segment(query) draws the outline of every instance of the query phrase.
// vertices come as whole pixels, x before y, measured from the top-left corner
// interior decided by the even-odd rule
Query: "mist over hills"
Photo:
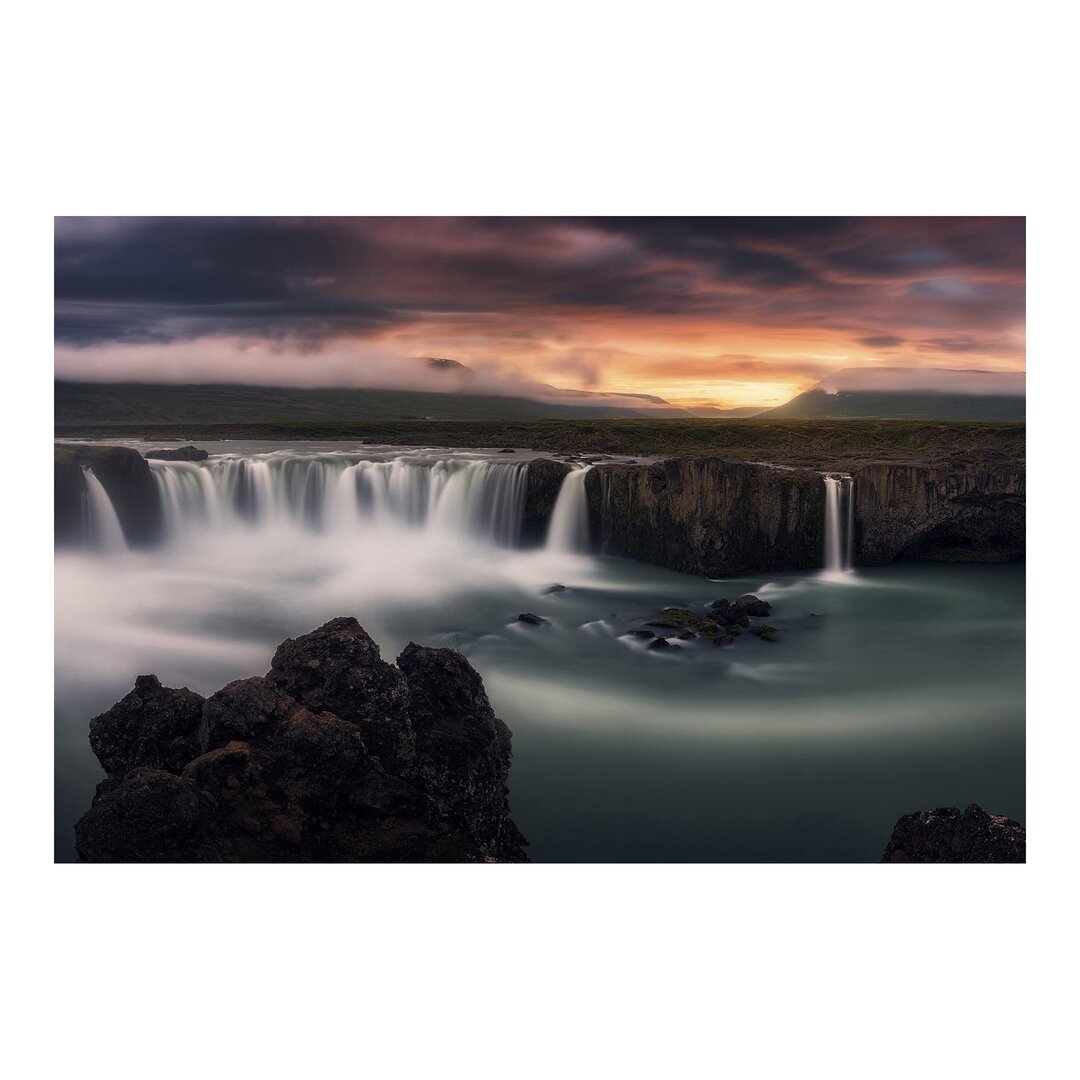
[[[306,421],[341,422],[375,420],[486,420],[669,418],[694,416],[692,412],[671,407],[641,407],[602,404],[602,395],[585,399],[597,404],[564,404],[517,397],[449,392],[346,388],[317,389],[219,384],[180,385],[141,383],[91,383],[56,381],[54,419],[57,426],[192,423],[212,424],[283,423]]]
[[[1017,421],[1026,419],[1025,375],[1021,373],[931,368],[876,368],[872,369],[848,369],[832,374],[814,387],[781,406],[760,412],[758,417],[794,419],[864,418],[959,421]]]
[[[530,395],[472,392],[468,388],[484,386],[464,364],[444,358],[420,358],[432,373],[431,390],[341,387],[309,388],[222,384],[171,384],[56,381],[55,386],[55,422],[59,429],[107,425],[200,423],[213,425],[412,420],[461,420],[738,419],[751,417],[793,419],[877,419],[1014,421],[1025,419],[1024,375],[1020,374],[942,369],[854,369],[838,372],[780,407],[769,409],[679,408],[655,396],[567,390],[529,382]]]

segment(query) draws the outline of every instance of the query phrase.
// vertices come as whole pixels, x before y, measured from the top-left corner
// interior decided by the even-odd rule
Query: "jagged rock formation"
[[[955,807],[916,812],[901,817],[896,824],[881,861],[887,863],[1021,863],[1026,861],[1026,839],[1024,827],[1008,817],[991,815],[974,803],[962,812]]]
[[[142,456],[149,460],[190,461],[201,461],[209,458],[209,453],[192,445],[189,445],[177,448],[165,448],[148,451]]]
[[[90,467],[109,495],[129,546],[138,547],[153,543],[160,538],[163,524],[160,497],[148,463],[138,451],[126,447],[61,444],[54,448],[54,534],[56,543],[61,546],[79,543],[82,535],[82,510],[86,489],[83,467]]]
[[[382,660],[378,647],[354,618],[338,618],[304,636],[281,643],[267,676],[235,681],[205,700],[190,690],[165,688],[153,675],[139,676],[134,689],[111,709],[90,721],[91,746],[108,775],[76,829],[76,849],[84,861],[523,861],[525,841],[509,816],[506,781],[511,757],[509,729],[494,714],[477,671],[456,651],[408,645],[394,665]]]

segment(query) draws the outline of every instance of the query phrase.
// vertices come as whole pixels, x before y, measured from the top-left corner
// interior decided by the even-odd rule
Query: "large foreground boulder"
[[[1010,818],[989,814],[975,803],[963,811],[955,807],[916,812],[899,818],[881,860],[888,863],[1024,863],[1026,859],[1024,827]]]
[[[76,825],[76,849],[84,861],[223,861],[523,861],[525,841],[510,817],[506,780],[511,758],[509,729],[495,716],[478,673],[458,652],[409,644],[395,666],[382,660],[377,646],[355,619],[341,618],[279,646],[269,675],[235,681],[205,700],[190,690],[165,688],[154,676],[140,676],[133,691],[91,723],[91,745],[107,773],[89,810]]]

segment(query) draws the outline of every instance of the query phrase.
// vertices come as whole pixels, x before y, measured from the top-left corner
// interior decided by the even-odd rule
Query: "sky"
[[[165,218],[57,218],[55,224],[55,368],[57,377],[94,381],[217,382],[307,386],[365,386],[535,394],[539,384],[579,391],[658,396],[678,406],[776,406],[843,369],[946,368],[1022,373],[1025,363],[1025,224],[1023,218]],[[424,357],[451,358],[469,369],[422,363]]]

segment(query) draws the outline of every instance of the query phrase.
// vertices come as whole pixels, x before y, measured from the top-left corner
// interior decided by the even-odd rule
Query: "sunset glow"
[[[62,378],[184,382],[201,381],[466,389],[451,380],[433,383],[415,357],[448,357],[470,367],[468,386],[478,392],[527,393],[538,383],[578,391],[655,395],[679,405],[732,407],[777,405],[841,368],[926,367],[1015,371],[1024,370],[1024,221],[1016,218],[746,219],[130,219],[58,219],[56,225],[56,372]]]

